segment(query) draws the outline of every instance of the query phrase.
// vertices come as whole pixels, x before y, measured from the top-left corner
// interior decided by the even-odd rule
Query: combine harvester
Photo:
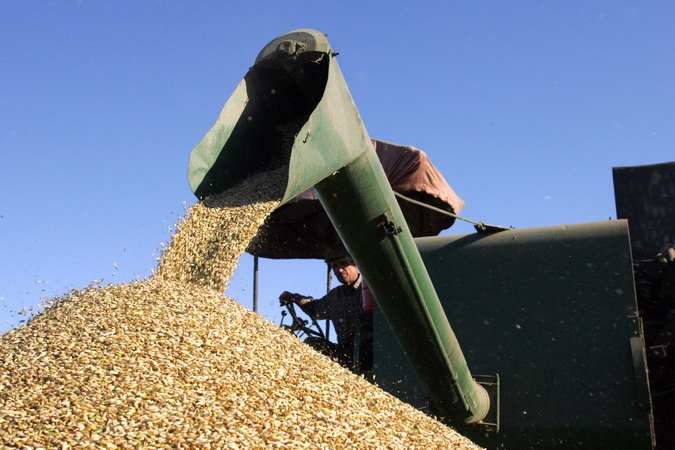
[[[305,28],[280,36],[266,46],[225,105],[215,125],[191,153],[188,177],[192,190],[198,198],[222,192],[256,172],[288,166],[287,190],[281,204],[250,251],[265,258],[325,258],[332,247],[344,242],[374,295],[374,362],[366,376],[393,395],[436,416],[484,447],[514,449],[539,448],[636,450],[672,447],[673,379],[668,358],[673,351],[666,324],[670,310],[663,301],[673,294],[674,251],[666,249],[659,260],[653,258],[665,243],[674,241],[675,164],[615,169],[615,187],[620,220],[517,230],[476,224],[477,233],[469,235],[435,236],[453,223],[463,204],[438,173],[438,185],[421,192],[405,192],[412,202],[394,191],[383,166],[389,146],[407,158],[406,149],[371,140],[357,111],[325,35]],[[437,174],[427,160],[430,174]]]

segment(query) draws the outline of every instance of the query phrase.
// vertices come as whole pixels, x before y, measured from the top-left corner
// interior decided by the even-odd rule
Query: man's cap
[[[351,258],[351,256],[347,250],[344,246],[339,246],[334,248],[332,248],[328,258],[327,257],[326,262],[331,262],[332,260],[344,257],[347,257]]]

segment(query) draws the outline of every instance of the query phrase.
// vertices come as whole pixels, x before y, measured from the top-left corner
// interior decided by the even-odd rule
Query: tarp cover
[[[325,259],[333,248],[340,245],[340,239],[318,199],[314,189],[309,189],[282,205],[273,214],[246,251],[261,257],[277,259],[312,258]],[[464,206],[464,201],[458,196],[431,162],[424,152],[411,146],[403,146],[373,139],[372,142],[393,190],[407,197],[458,215]],[[413,237],[434,236],[454,223],[455,218],[403,200],[397,199]]]

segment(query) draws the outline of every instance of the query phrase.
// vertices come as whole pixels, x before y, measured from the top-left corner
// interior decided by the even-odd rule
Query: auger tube
[[[199,197],[222,191],[254,172],[289,163],[287,187],[283,202],[314,186],[321,202],[342,240],[366,279],[377,303],[427,391],[433,413],[450,422],[476,423],[488,414],[490,402],[487,392],[472,377],[458,342],[451,328],[415,243],[353,101],[326,37],[315,30],[303,29],[280,36],[265,47],[224,108],[216,124],[192,152],[188,176],[193,191]],[[291,141],[290,154],[281,149]]]

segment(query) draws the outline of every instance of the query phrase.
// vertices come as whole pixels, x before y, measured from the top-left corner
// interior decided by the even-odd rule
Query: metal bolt
[[[305,44],[294,40],[285,40],[278,45],[277,51],[279,57],[284,59],[292,57],[297,56],[305,50]]]

